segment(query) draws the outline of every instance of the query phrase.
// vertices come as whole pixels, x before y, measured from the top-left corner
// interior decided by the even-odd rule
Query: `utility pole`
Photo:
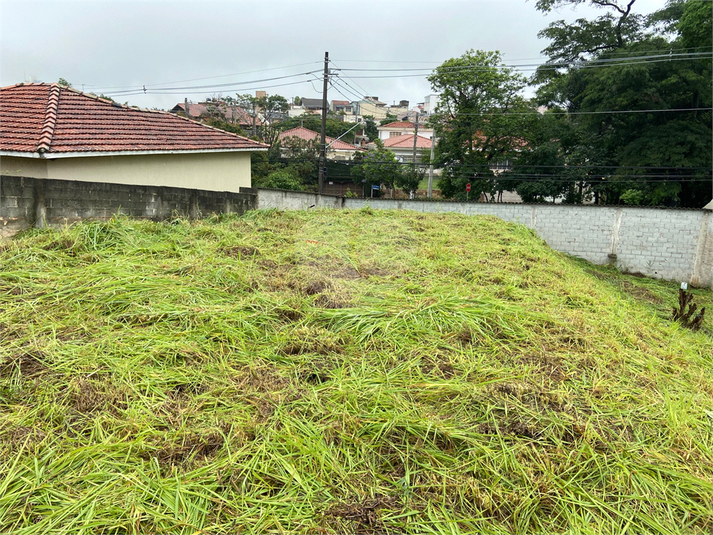
[[[433,175],[434,171],[433,161],[434,157],[435,137],[435,129],[432,135],[432,141],[430,155],[429,177],[428,182],[428,190],[427,194],[428,198],[432,198]]]
[[[318,180],[318,192],[321,196],[323,192],[324,184],[324,168],[326,165],[326,130],[327,108],[327,98],[329,69],[329,53],[325,51],[322,105],[321,137]]]
[[[415,128],[413,144],[413,158],[414,170],[416,167],[417,144],[418,133],[419,121],[419,115],[417,112],[415,122]]]
[[[189,105],[187,97],[185,99],[184,97],[184,102],[186,118],[190,118]]]

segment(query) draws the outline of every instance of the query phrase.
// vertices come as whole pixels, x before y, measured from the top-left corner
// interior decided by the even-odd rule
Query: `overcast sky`
[[[398,77],[389,68],[431,68],[470,49],[500,50],[507,64],[530,64],[542,61],[540,51],[548,44],[536,35],[553,20],[595,16],[599,12],[590,8],[566,9],[545,16],[534,9],[534,0],[515,0],[443,2],[438,1],[322,2],[275,1],[247,2],[20,2],[3,0],[0,4],[1,32],[0,83],[5,86],[25,81],[56,81],[63,76],[76,88],[110,95],[119,101],[145,107],[170,108],[186,97],[195,102],[218,92],[225,96],[265,89],[270,94],[319,98],[321,93],[320,73],[304,74],[310,71],[322,71],[324,52],[328,50],[335,69],[388,69],[384,72],[342,71],[336,89],[330,88],[329,99],[354,100],[357,95],[373,95],[390,104],[403,99],[414,105],[431,92],[425,77]],[[634,9],[643,14],[662,8],[666,0],[638,0]],[[148,94],[120,93],[145,86]],[[225,83],[225,87],[183,88]],[[266,80],[295,74],[299,76],[274,80]],[[362,76],[389,76],[368,79]]]

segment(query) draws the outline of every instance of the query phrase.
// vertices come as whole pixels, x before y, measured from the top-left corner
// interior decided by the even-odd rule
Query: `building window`
[[[397,137],[403,134],[400,132],[390,132],[389,135],[390,138]]]

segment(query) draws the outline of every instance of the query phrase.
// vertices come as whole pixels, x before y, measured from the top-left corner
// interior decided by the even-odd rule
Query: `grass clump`
[[[677,300],[677,285],[632,277],[554,252],[526,228],[492,218],[366,210],[293,212],[258,211],[197,221],[147,222],[119,217],[105,223],[88,222],[59,231],[34,231],[2,244],[0,408],[0,528],[11,533],[398,533],[651,533],[710,533],[713,459],[711,426],[704,415],[712,397],[710,318],[695,333],[670,320],[670,306]],[[710,301],[710,291],[694,290],[701,301]]]

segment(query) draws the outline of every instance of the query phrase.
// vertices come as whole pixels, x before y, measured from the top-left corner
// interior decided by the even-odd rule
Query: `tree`
[[[289,103],[283,96],[274,94],[276,95],[268,95],[258,98],[256,102],[259,111],[262,116],[262,123],[272,124],[277,119],[288,112],[289,108]]]
[[[396,181],[396,185],[408,194],[417,190],[420,183],[425,178],[425,171],[423,168],[415,166],[402,166],[400,175]]]
[[[378,130],[373,116],[366,115],[363,116],[364,122],[364,132],[371,142],[379,139]]]
[[[397,121],[397,116],[389,113],[388,112],[386,116],[384,119],[380,120],[380,126],[383,126],[390,123]]]
[[[577,138],[598,141],[580,149],[582,159],[591,167],[586,189],[592,192],[596,202],[619,203],[623,194],[628,202],[657,205],[702,206],[710,200],[711,158],[711,114],[697,109],[711,107],[711,62],[679,55],[696,47],[711,47],[711,6],[695,1],[671,0],[665,8],[646,18],[633,12],[635,1],[589,0],[589,4],[603,8],[607,12],[591,21],[580,19],[571,24],[560,21],[553,23],[539,34],[553,41],[544,51],[550,58],[538,71],[532,80],[538,87],[538,102],[572,113],[568,119]],[[537,8],[546,12],[557,7],[585,3],[585,0],[539,0]],[[670,57],[669,61],[647,61],[648,56]]]
[[[255,187],[280,189],[295,190],[302,190],[302,184],[298,177],[286,170],[279,170],[271,173],[266,177],[258,179],[254,181]]]
[[[469,50],[462,57],[450,59],[437,68],[428,78],[434,92],[440,93],[439,106],[429,120],[439,141],[435,149],[434,164],[444,168],[439,185],[443,196],[465,198],[465,187],[467,183],[472,183],[471,198],[477,199],[482,193],[492,193],[496,184],[490,166],[500,161],[511,158],[522,144],[520,133],[521,113],[530,109],[520,93],[526,82],[522,76],[503,66],[499,52],[477,51]]]
[[[374,142],[376,147],[355,161],[358,163],[351,169],[351,175],[354,182],[358,184],[365,180],[367,184],[385,185],[392,190],[392,196],[396,185],[402,184],[402,166],[396,159],[394,153],[385,148],[382,142],[377,138]]]
[[[72,84],[65,79],[61,77],[60,77],[58,81],[58,85],[70,88],[72,87]]]

